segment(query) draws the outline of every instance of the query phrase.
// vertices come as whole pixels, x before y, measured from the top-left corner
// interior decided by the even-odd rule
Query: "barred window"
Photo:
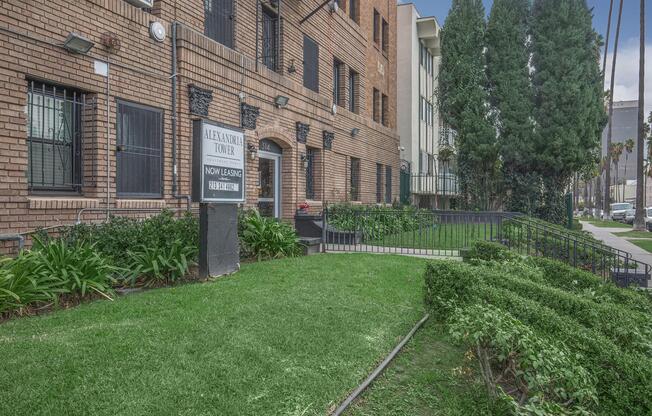
[[[314,148],[306,148],[306,167],[305,165],[306,172],[306,199],[311,200],[315,200],[315,157],[316,153]]]
[[[373,17],[373,39],[376,44],[380,44],[381,28],[380,16],[379,12],[375,9],[374,8]]]
[[[355,70],[350,69],[349,74],[349,111],[358,114],[359,112],[359,75]]]
[[[383,165],[377,162],[376,167],[376,202],[378,203],[382,203],[383,201]]]
[[[344,87],[345,83],[343,78],[345,73],[344,68],[344,63],[335,57],[333,64],[333,103],[339,106],[343,106],[345,101],[344,96],[345,91]]]
[[[69,89],[48,84],[30,81],[28,85],[27,121],[28,167],[28,182],[30,191],[47,191],[80,192],[82,183],[82,113],[85,97],[82,93]]]
[[[350,19],[357,23],[358,24],[360,23],[359,16],[360,18],[359,4],[359,0],[349,0],[349,11],[348,9]]]
[[[118,101],[117,153],[117,172],[116,176],[118,196],[150,198],[161,198],[162,192],[163,154],[162,150],[163,132],[163,119],[161,110],[141,105],[122,101]]]
[[[263,6],[262,9],[262,61],[264,65],[273,71],[277,71],[279,68],[279,47],[278,43],[279,25],[279,18],[277,13],[269,8]]]
[[[388,96],[384,94],[382,94],[381,101],[381,122],[384,126],[388,126],[389,122],[389,109],[388,104],[389,106]]]
[[[385,166],[385,202],[389,204],[390,203],[392,203],[392,167],[390,166]]]
[[[386,54],[390,53],[389,52],[389,26],[388,22],[384,19],[382,19],[382,51]]]
[[[376,122],[380,122],[380,110],[381,112],[380,103],[381,98],[380,95],[380,91],[374,87],[373,92],[373,120]]]
[[[360,159],[351,157],[350,160],[350,199],[353,201],[360,201]]]
[[[313,39],[304,34],[303,55],[304,66],[303,81],[304,87],[318,93],[319,91],[319,46]]]
[[[208,37],[228,47],[232,48],[234,44],[234,0],[204,0],[204,34]]]

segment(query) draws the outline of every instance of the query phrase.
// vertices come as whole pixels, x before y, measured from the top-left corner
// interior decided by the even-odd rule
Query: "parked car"
[[[611,220],[625,222],[627,213],[627,211],[633,209],[633,205],[630,203],[614,203],[610,205]]]
[[[628,224],[632,224],[634,223],[635,215],[635,209],[629,209],[627,210],[626,211],[625,218],[624,222]]]
[[[647,207],[645,210],[645,216],[644,221],[645,219],[646,228],[648,231],[652,231],[652,207]]]

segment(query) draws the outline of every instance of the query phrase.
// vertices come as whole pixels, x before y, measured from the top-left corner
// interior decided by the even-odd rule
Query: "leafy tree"
[[[630,155],[633,151],[635,144],[634,139],[630,138],[624,142],[625,158],[624,175],[624,180],[622,198],[623,202],[625,199],[626,183],[627,177],[627,168],[629,153]]]
[[[507,194],[506,208],[511,211],[531,213],[535,210],[540,192],[540,177],[533,169],[534,142],[532,113],[533,109],[533,95],[529,74],[528,25],[530,9],[530,0],[494,0],[487,28],[487,49],[486,54],[490,96],[490,101],[496,117],[496,125],[499,136],[499,146],[502,163],[502,171]]]
[[[454,0],[442,32],[441,50],[442,56],[439,78],[439,106],[444,122],[458,133],[456,144],[461,193],[468,207],[473,208],[487,209],[495,206],[498,193],[500,169],[496,134],[488,109],[487,81],[485,70],[485,12],[481,0]]]
[[[588,169],[597,162],[601,133],[606,120],[603,104],[602,78],[599,66],[600,41],[592,26],[592,16],[585,0],[535,0],[533,4],[531,29],[533,78],[535,109],[534,114],[536,123],[535,148],[536,165],[542,176],[543,188],[540,216],[553,222],[562,223],[564,219],[564,194],[574,173]]]

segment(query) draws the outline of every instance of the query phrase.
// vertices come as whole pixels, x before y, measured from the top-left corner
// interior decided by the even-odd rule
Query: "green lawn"
[[[634,244],[648,252],[652,253],[652,240],[650,239],[630,239],[629,241]]]
[[[631,225],[619,222],[608,220],[595,219],[591,218],[593,219],[585,219],[583,220],[597,227],[606,228],[627,228],[631,229],[632,227]]]
[[[324,415],[357,386],[423,315],[422,276],[425,262],[421,259],[383,255],[327,254],[323,255],[244,265],[240,273],[214,282],[147,291],[119,298],[114,302],[100,301],[38,317],[17,319],[0,325],[0,350],[4,359],[0,370],[0,415],[25,415]],[[459,359],[459,352],[440,343],[442,362],[452,365],[451,359]],[[431,385],[435,397],[441,397],[439,381]],[[434,361],[439,352],[428,348],[426,352]]]
[[[644,231],[629,231],[625,232],[618,232],[613,234],[615,235],[626,238],[647,239],[649,238],[652,239],[652,232]]]
[[[366,243],[374,246],[395,247],[422,249],[459,249],[469,247],[473,241],[489,239],[490,236],[497,236],[498,230],[496,224],[483,224],[441,224],[431,228],[424,228],[395,234],[387,235],[382,238],[373,240]]]
[[[415,335],[387,369],[375,382],[352,406],[345,414],[349,416],[411,416],[430,415],[463,416],[472,415],[476,416],[498,414],[491,411],[483,385],[478,381],[476,368],[469,368],[469,364],[464,364],[464,351],[452,345],[442,326],[431,321],[426,323]],[[460,368],[469,371],[465,377],[459,375]]]

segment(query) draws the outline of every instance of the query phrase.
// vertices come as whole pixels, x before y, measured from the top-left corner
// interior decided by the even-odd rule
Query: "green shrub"
[[[472,303],[478,299],[476,291],[478,278],[472,273],[467,265],[461,263],[446,261],[435,261],[427,264],[424,276],[425,283],[424,288],[424,294],[425,304],[431,309],[433,318],[442,321],[446,320],[455,309]]]
[[[652,360],[649,355],[634,351],[623,350],[599,330],[589,328],[549,307],[542,304],[538,301],[516,293],[508,287],[509,281],[503,285],[495,284],[511,272],[504,267],[498,268],[494,262],[478,266],[456,263],[445,269],[435,263],[426,272],[426,299],[427,306],[432,312],[433,316],[447,318],[451,310],[450,305],[462,306],[480,304],[489,304],[509,313],[524,324],[530,327],[535,334],[562,342],[575,354],[581,354],[577,362],[595,378],[599,400],[598,413],[608,415],[652,414],[652,395],[648,394],[652,386]],[[542,278],[542,274],[533,272],[531,276]]]
[[[0,314],[14,310],[19,310],[33,304],[45,302],[55,302],[59,293],[65,292],[60,281],[41,272],[42,265],[31,263],[29,251],[23,251],[14,259],[5,258],[0,261]]]
[[[141,246],[138,251],[128,251],[127,255],[130,260],[130,266],[127,272],[126,281],[129,285],[143,284],[145,286],[158,286],[158,285],[175,283],[184,278],[189,271],[189,267],[194,261],[194,247],[187,247],[182,241],[177,239],[172,241],[169,247],[163,247],[156,245],[147,246],[145,245]]]
[[[171,211],[164,211],[158,215],[143,220],[125,217],[111,216],[107,222],[96,224],[79,224],[68,228],[63,231],[60,238],[70,243],[85,242],[93,245],[100,254],[111,259],[115,265],[125,268],[130,266],[130,262],[126,255],[127,251],[139,251],[141,246],[155,247],[165,252],[169,251],[178,241],[191,252],[190,257],[194,259],[198,256],[199,244],[199,228],[198,219],[189,212],[185,212],[180,218],[176,218]]]
[[[508,260],[519,257],[518,255],[509,251],[507,247],[498,243],[478,240],[473,243],[465,256],[465,260],[480,260],[489,261],[493,260],[500,261]]]
[[[342,231],[358,231],[362,233],[365,240],[378,240],[386,236],[408,231],[423,229],[436,226],[437,218],[432,212],[409,206],[405,206],[401,208],[391,208],[379,206],[368,206],[343,203],[333,205],[328,207],[328,222],[330,226]]]
[[[297,256],[300,252],[300,247],[298,238],[295,229],[290,225],[281,222],[274,219],[261,216],[258,211],[252,210],[243,213],[240,218],[239,230],[239,234],[241,246],[241,256],[261,260]]]
[[[590,410],[597,405],[597,395],[593,380],[588,371],[578,364],[576,358],[565,346],[552,342],[547,338],[536,335],[532,330],[509,314],[493,306],[478,304],[455,310],[449,322],[449,329],[453,338],[462,343],[478,359],[484,380],[491,397],[503,396],[510,401],[516,414],[556,415],[567,415],[590,414]]]
[[[94,293],[107,297],[113,292],[112,287],[114,281],[113,274],[115,270],[107,260],[96,252],[93,246],[85,243],[70,244],[61,240],[45,242],[36,239],[34,246],[25,259],[32,263],[34,276],[38,276],[45,281],[55,279],[60,282],[62,288],[71,294],[83,296]]]

